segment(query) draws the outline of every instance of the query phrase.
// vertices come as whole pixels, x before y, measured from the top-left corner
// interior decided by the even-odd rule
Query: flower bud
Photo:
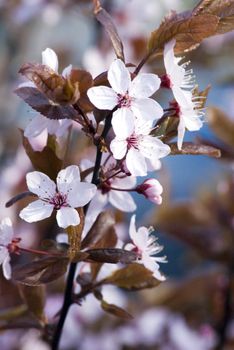
[[[161,185],[158,180],[152,178],[145,180],[143,183],[137,186],[136,191],[141,194],[142,194],[148,199],[152,202],[159,205],[162,203],[162,199],[161,195],[163,191],[163,189]]]

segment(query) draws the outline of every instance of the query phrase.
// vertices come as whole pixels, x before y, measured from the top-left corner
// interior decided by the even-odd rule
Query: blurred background
[[[108,299],[129,307],[135,318],[132,322],[123,322],[104,315],[91,295],[81,308],[73,306],[66,325],[62,349],[100,350],[137,349],[185,350],[234,349],[233,294],[233,282],[234,186],[233,162],[234,158],[234,32],[205,40],[199,48],[186,56],[186,61],[190,59],[200,91],[210,85],[204,126],[199,132],[187,134],[185,140],[202,140],[221,149],[223,156],[219,159],[202,156],[170,156],[165,159],[161,170],[155,175],[164,186],[164,204],[159,208],[154,208],[150,203],[135,197],[138,207],[138,224],[153,225],[168,258],[168,263],[162,267],[169,280],[155,289],[129,295],[117,290],[106,290]],[[18,73],[20,66],[27,62],[41,62],[41,52],[48,47],[52,48],[59,56],[59,72],[69,64],[85,69],[95,77],[107,69],[114,58],[114,53],[110,43],[100,24],[93,17],[91,0],[65,0],[52,1],[40,0],[0,0],[0,173],[1,218],[9,215],[17,226],[17,234],[22,235],[27,245],[39,243],[38,232],[47,232],[49,226],[53,233],[53,224],[40,224],[35,227],[17,220],[19,210],[23,203],[6,209],[4,203],[15,194],[25,190],[24,174],[30,169],[30,163],[21,145],[21,135],[19,129],[24,129],[34,112],[14,94],[14,90],[22,80]],[[112,16],[124,45],[127,62],[137,64],[144,54],[148,37],[170,10],[183,11],[193,8],[197,1],[187,0],[106,0],[101,3]],[[39,338],[36,329],[22,332],[10,331],[0,333],[0,350],[17,349],[33,349],[40,350],[47,349],[47,345]],[[61,299],[60,290],[57,285],[50,289],[47,310],[49,318],[59,309]],[[160,58],[158,62],[150,62],[144,70],[163,75],[163,64]],[[82,145],[82,141],[77,139],[80,130],[75,130],[72,143],[73,151]],[[158,98],[166,108],[167,95],[162,94]],[[0,297],[3,290],[6,282],[0,279]],[[11,297],[7,303],[12,307],[12,299],[17,305],[17,297]],[[35,142],[35,148],[41,145],[44,135]],[[19,334],[22,336],[19,344],[16,340]],[[0,299],[0,308],[6,305]],[[120,229],[127,230],[122,222]]]

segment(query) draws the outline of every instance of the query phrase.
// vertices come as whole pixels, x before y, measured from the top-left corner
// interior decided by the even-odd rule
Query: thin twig
[[[66,287],[65,290],[63,305],[61,311],[59,320],[53,337],[51,347],[52,345],[52,350],[57,350],[59,346],[60,339],[62,334],[63,327],[68,313],[68,311],[73,302],[73,296],[72,298],[73,289],[73,285],[76,269],[77,263],[71,263],[69,269]],[[110,114],[106,119],[104,128],[99,140],[100,140],[97,145],[97,149],[96,158],[93,174],[92,181],[93,184],[99,184],[99,172],[101,164],[102,156],[102,151],[100,145],[102,139],[106,137],[111,127],[111,122],[113,110]],[[86,214],[89,206],[89,202],[84,208],[84,214]]]

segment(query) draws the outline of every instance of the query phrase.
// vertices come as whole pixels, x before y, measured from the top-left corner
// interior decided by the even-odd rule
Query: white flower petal
[[[131,243],[127,243],[124,247],[124,249],[129,251],[134,250],[135,246],[135,245]]]
[[[115,177],[112,183],[113,187],[117,187],[125,189],[134,188],[136,185],[137,181],[136,177],[132,176],[127,176],[123,178],[121,178]]]
[[[135,237],[137,233],[136,229],[136,225],[135,223],[136,219],[136,215],[132,215],[130,222],[129,230],[129,234],[132,241],[134,242]]]
[[[166,279],[167,278],[163,275],[161,273],[159,270],[160,269],[155,269],[153,274],[154,278],[158,279],[160,281],[165,281]]]
[[[146,98],[142,99],[137,99],[133,100],[131,104],[131,108],[135,116],[146,121],[154,121],[160,119],[163,114],[164,113],[162,107],[154,100],[149,98]]]
[[[14,234],[11,220],[9,220],[11,219],[7,217],[3,219],[0,224],[0,244],[6,245],[10,243],[12,240]]]
[[[85,224],[82,235],[83,239],[84,237],[84,236],[89,230],[95,221],[100,212],[103,210],[108,201],[108,197],[107,194],[105,194],[103,195],[99,189],[96,193],[96,194],[92,200],[91,200],[85,220]]]
[[[161,161],[158,159],[151,159],[153,158],[149,159],[147,157],[146,161],[147,167],[148,172],[151,172],[152,171],[161,169],[162,165]]]
[[[47,130],[50,135],[55,135],[57,131],[60,126],[59,120],[49,120],[48,118],[47,126]]]
[[[47,124],[48,122],[47,118],[42,116],[39,114],[32,119],[26,127],[24,131],[24,136],[28,138],[32,138],[36,137],[40,134],[47,128]]]
[[[21,219],[22,219],[30,223],[35,222],[42,220],[51,216],[54,207],[52,204],[44,202],[45,201],[39,200],[37,200],[31,203],[21,211],[19,215]]]
[[[153,272],[154,272],[159,269],[159,266],[153,257],[152,257],[145,252],[143,252],[142,257],[142,262],[146,268]]]
[[[164,63],[166,70],[167,74],[170,74],[171,72],[171,67],[173,64],[175,56],[174,55],[174,47],[176,43],[176,41],[177,40],[173,39],[172,40],[166,43],[164,47]]]
[[[153,74],[145,73],[141,73],[134,78],[130,85],[129,91],[129,95],[132,97],[139,98],[147,98],[151,96],[159,89],[161,82],[161,80],[157,75]]]
[[[172,89],[173,94],[176,100],[180,107],[183,106],[187,107],[187,108],[191,106],[192,102],[191,97],[189,100],[189,96],[188,91],[182,90],[181,88],[177,86],[173,86]],[[191,110],[193,109],[192,107]]]
[[[191,131],[196,131],[200,129],[203,125],[203,123],[199,117],[199,116],[194,113],[193,115],[189,115],[185,117],[184,118],[185,125],[188,130]]]
[[[10,280],[11,279],[12,271],[10,263],[10,256],[8,253],[8,255],[5,259],[2,265],[3,273],[4,277],[8,280]]]
[[[69,226],[75,226],[79,225],[80,221],[80,218],[78,213],[74,208],[66,207],[61,207],[57,212],[56,216],[57,222],[59,227],[66,228]]]
[[[119,137],[120,138],[126,138],[132,134],[134,130],[134,126],[135,118],[133,114],[129,108],[124,107],[116,110],[113,114],[112,121],[112,125],[115,135]]]
[[[171,151],[169,146],[163,143],[162,141],[155,137],[148,135],[146,136],[144,136],[139,144],[139,150],[144,157],[151,159],[158,159],[167,156],[170,152]]]
[[[75,183],[80,181],[80,174],[79,167],[75,165],[71,165],[62,170],[58,173],[56,181],[57,183],[58,190],[60,193],[67,194],[70,190],[72,187],[73,182],[75,182]]]
[[[5,259],[8,257],[9,253],[8,249],[4,246],[0,246],[0,265],[2,265]]]
[[[71,64],[66,67],[64,69],[62,73],[62,75],[63,77],[68,78],[70,76],[72,69],[72,65]]]
[[[45,65],[49,66],[50,68],[56,72],[58,72],[58,59],[57,55],[52,49],[48,48],[42,52],[42,64]]]
[[[126,158],[126,164],[128,169],[132,175],[137,176],[146,176],[147,174],[147,168],[144,156],[137,150],[133,148],[131,148],[128,152]]]
[[[183,119],[184,118],[180,118],[179,124],[178,127],[178,131],[177,146],[180,151],[182,148],[183,141],[185,132],[185,123]]]
[[[56,131],[56,133],[55,133],[57,137],[61,137],[66,133],[68,128],[72,125],[72,121],[68,119],[62,119],[64,120],[60,120],[59,127]]]
[[[127,212],[132,212],[136,210],[136,205],[130,193],[118,191],[111,190],[109,193],[109,201],[113,206],[122,211]]]
[[[25,81],[27,82],[23,82],[18,85],[18,88],[27,87],[31,87],[36,88],[36,86],[33,82],[29,81]]]
[[[51,198],[55,195],[56,191],[56,186],[54,182],[45,174],[37,171],[33,171],[35,172],[31,172],[26,175],[26,180],[28,188],[32,193],[36,194],[39,198],[46,199]]]
[[[98,87],[93,87],[88,90],[87,93],[89,99],[93,105],[99,109],[104,110],[104,109],[111,110],[118,104],[118,100],[117,95],[111,88],[104,86],[96,86]]]
[[[114,139],[113,139],[110,145],[110,149],[112,153],[114,158],[117,159],[121,159],[126,155],[127,149],[127,141],[125,140],[120,140],[116,138]]]
[[[94,184],[76,181],[71,184],[71,188],[67,194],[67,202],[72,208],[82,207],[85,205],[95,196],[97,188]]]
[[[125,94],[129,88],[131,80],[130,74],[124,63],[119,59],[116,59],[111,65],[109,70],[108,73],[108,80],[111,86],[115,92],[121,94]]]
[[[176,58],[174,54],[174,47],[176,42],[175,39],[173,39],[165,45],[164,50],[164,63],[166,70],[166,72],[168,75],[172,85],[172,87],[179,87],[182,85],[185,73],[185,69],[177,63],[180,61],[180,58]]]

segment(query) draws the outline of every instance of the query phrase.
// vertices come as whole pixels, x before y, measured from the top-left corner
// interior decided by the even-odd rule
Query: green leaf
[[[131,315],[125,310],[116,305],[107,303],[107,302],[102,299],[101,304],[102,309],[106,312],[117,317],[122,318],[126,320],[128,320],[133,319],[132,315]]]
[[[146,268],[142,265],[140,264],[134,263],[125,267],[114,272],[111,276],[107,277],[104,281],[105,284],[112,284],[124,289],[131,290],[139,290],[148,288],[152,288],[159,285],[161,281],[159,281],[153,277],[152,272]]]
[[[227,116],[224,112],[217,108],[210,108],[208,112],[208,121],[209,125],[214,132],[217,136],[219,138],[226,144],[227,144],[233,148],[234,146],[234,123],[232,119]]]
[[[108,211],[106,211],[99,214],[95,222],[91,228],[82,242],[82,249],[88,248],[107,248],[115,246],[115,245],[117,241],[117,237],[114,231],[113,232],[115,221],[113,215]]]
[[[23,284],[30,286],[38,286],[44,284],[49,283],[63,276],[66,272],[69,259],[64,257],[47,257],[42,259],[28,263],[24,265],[18,267],[13,270],[12,278],[17,281]]]
[[[128,251],[123,249],[115,248],[105,248],[101,249],[93,249],[87,250],[84,252],[88,254],[86,261],[95,262],[110,263],[115,264],[120,262],[121,263],[128,264],[133,262],[137,260],[138,256],[136,252]]]
[[[107,11],[101,7],[99,0],[95,0],[95,6],[94,13],[97,20],[102,24],[106,31],[112,43],[116,56],[123,61],[124,61],[124,57],[123,46],[122,42],[119,36],[116,28],[111,17]]]
[[[27,138],[22,135],[23,139],[23,145],[26,152],[35,170],[40,171],[44,173],[49,176],[52,180],[56,180],[57,175],[60,170],[62,169],[63,161],[57,157],[55,149],[56,149],[56,143],[55,138],[53,142],[52,143],[51,138],[48,139],[47,146],[44,147],[42,151],[35,151],[32,147],[30,143]]]
[[[68,237],[69,247],[68,254],[71,260],[73,261],[73,258],[75,258],[76,254],[79,253],[81,246],[81,238],[84,225],[84,217],[83,208],[78,208],[77,210],[79,214],[80,218],[80,222],[79,225],[75,226],[69,226],[66,230]]]
[[[219,23],[219,19],[216,15],[210,14],[204,14],[194,15],[192,11],[189,11],[178,14],[172,11],[167,17],[166,16],[160,26],[156,30],[151,33],[148,44],[148,53],[152,55],[155,54],[162,54],[165,44],[174,38],[176,39],[175,52],[176,54],[180,53],[194,49],[206,38],[210,36],[215,34]]]
[[[210,14],[218,16],[219,20],[218,27],[217,26],[216,34],[222,34],[230,31],[234,29],[234,4],[233,0],[202,0],[195,8],[193,12],[195,14]]]
[[[45,287],[43,286],[36,286],[20,285],[20,289],[21,295],[24,301],[27,306],[29,312],[31,312],[42,324],[46,322],[46,318],[44,313],[45,301]]]

